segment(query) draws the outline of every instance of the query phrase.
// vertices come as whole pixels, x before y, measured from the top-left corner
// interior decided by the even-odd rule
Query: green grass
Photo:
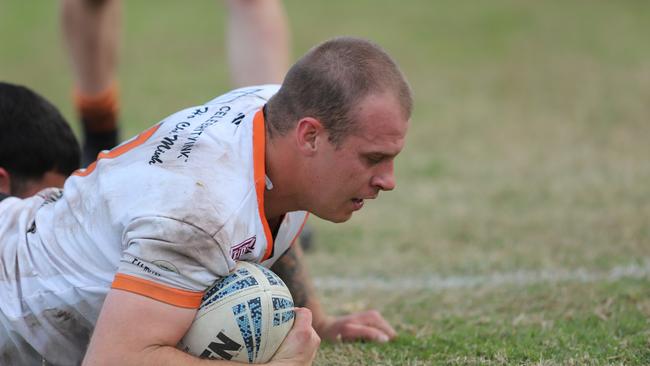
[[[532,286],[528,288],[501,288],[473,291],[448,291],[436,294],[407,293],[408,302],[404,300],[405,295],[385,298],[385,309],[392,321],[400,325],[400,338],[388,345],[361,344],[357,345],[326,344],[320,356],[323,364],[374,364],[389,365],[438,363],[443,364],[630,364],[644,365],[650,363],[650,291],[645,280],[624,280],[614,284],[578,285],[572,284]]]
[[[393,54],[412,83],[416,104],[406,148],[396,162],[398,189],[370,203],[347,224],[335,225],[315,220],[317,247],[308,258],[314,277],[338,276],[353,283],[356,278],[398,278],[438,276],[482,276],[520,271],[605,271],[621,265],[648,263],[650,256],[650,47],[650,3],[642,0],[492,1],[413,0],[399,3],[390,0],[312,1],[287,0],[286,5],[291,24],[295,57],[330,36],[348,34],[372,38]],[[400,332],[399,340],[390,344],[323,345],[317,365],[527,364],[532,365],[650,365],[650,280],[647,276],[600,282],[575,281],[414,291],[397,288],[390,292],[370,288],[364,291],[323,290],[323,301],[333,314],[369,308],[379,308]],[[120,74],[124,137],[130,136],[180,108],[207,100],[230,88],[224,53],[223,6],[210,0],[187,3],[146,1],[126,2]],[[27,1],[0,2],[0,79],[28,84],[50,99],[74,122],[69,93],[71,77],[58,32],[56,2]]]

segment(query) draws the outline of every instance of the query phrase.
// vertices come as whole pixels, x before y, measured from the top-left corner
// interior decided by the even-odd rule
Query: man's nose
[[[373,176],[371,182],[372,186],[384,191],[390,191],[396,188],[396,183],[394,173],[393,163],[391,161],[385,169],[380,172],[380,173]]]

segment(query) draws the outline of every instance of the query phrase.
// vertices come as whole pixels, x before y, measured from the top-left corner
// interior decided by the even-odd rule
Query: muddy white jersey
[[[308,214],[301,211],[286,213],[273,237],[264,213],[265,171],[265,123],[262,107],[278,88],[276,84],[234,90],[205,104],[183,110],[174,114],[110,151],[100,153],[96,162],[76,172],[66,181],[63,192],[49,191],[28,200],[9,198],[0,202],[0,242],[2,257],[0,313],[0,363],[5,364],[3,357],[17,357],[18,363],[32,363],[29,355],[38,354],[51,364],[72,364],[80,362],[103,301],[110,287],[128,291],[181,307],[198,308],[204,290],[217,279],[230,273],[238,260],[257,262],[269,267],[288,249],[298,236]]]

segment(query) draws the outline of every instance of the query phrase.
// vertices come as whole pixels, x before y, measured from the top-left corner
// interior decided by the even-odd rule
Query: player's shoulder
[[[280,84],[265,84],[263,85],[258,85],[239,88],[226,93],[215,98],[206,103],[206,105],[219,104],[245,103],[262,104],[266,103],[280,88]]]
[[[178,111],[163,119],[160,124],[161,128],[157,130],[156,135],[163,135],[167,134],[178,135],[188,134],[196,137],[202,133],[207,127],[228,125],[219,122],[229,119],[234,126],[238,127],[241,121],[245,119],[248,115],[252,115],[262,107],[280,88],[280,84],[267,84],[238,88],[217,97],[201,105],[186,108]]]

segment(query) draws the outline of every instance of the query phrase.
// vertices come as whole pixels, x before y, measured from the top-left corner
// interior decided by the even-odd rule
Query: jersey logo
[[[253,248],[255,247],[256,240],[256,236],[252,236],[254,237],[249,238],[238,244],[232,247],[231,246],[230,255],[233,260],[237,260],[242,256],[246,254],[251,253]]]
[[[182,145],[179,154],[176,158],[187,162],[189,159],[194,147],[205,130],[211,126],[219,122],[228,114],[231,109],[231,107],[227,105],[223,105],[209,117],[193,129],[186,137],[186,141]],[[193,118],[196,114],[186,117],[189,118]],[[208,110],[206,106],[206,113]]]
[[[231,122],[233,124],[237,126],[238,126],[245,117],[245,115],[244,114],[240,112]]]
[[[157,163],[163,163],[161,156],[163,154],[167,151],[171,149],[175,142],[178,138],[178,134],[173,134],[175,135],[167,136],[161,139],[149,161],[149,165],[153,165]]]

